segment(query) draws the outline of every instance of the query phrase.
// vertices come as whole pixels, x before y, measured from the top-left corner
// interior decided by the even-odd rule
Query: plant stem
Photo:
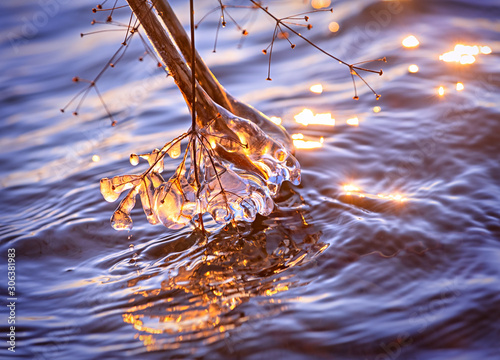
[[[272,122],[266,115],[249,105],[238,100],[226,91],[208,67],[195,48],[194,57],[191,51],[190,40],[187,34],[167,0],[158,0],[153,3],[162,21],[177,45],[188,65],[192,68],[194,62],[195,72],[195,76],[199,84],[216,103],[237,116],[248,119],[255,123],[265,132],[273,136],[274,139],[282,142],[288,149],[292,149],[293,147],[290,137],[283,127]]]
[[[196,103],[198,114],[196,117],[199,126],[203,126],[218,115],[217,109],[208,95],[199,84],[195,83],[194,90],[191,83],[192,79],[191,71],[184,60],[178,52],[174,44],[159,22],[155,15],[146,1],[142,0],[127,0],[130,7],[140,22],[151,43],[152,43],[160,58],[167,66],[169,71],[182,94],[191,111],[193,111],[192,104]],[[194,103],[190,100],[194,98],[196,99]]]

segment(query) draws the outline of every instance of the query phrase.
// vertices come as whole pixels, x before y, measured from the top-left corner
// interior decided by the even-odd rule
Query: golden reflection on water
[[[352,126],[359,126],[359,121],[358,117],[355,116],[346,120],[346,124]]]
[[[335,119],[331,117],[331,113],[315,114],[309,109],[305,109],[298,114],[294,116],[295,121],[300,124],[307,126],[308,125],[318,125],[335,126]]]
[[[128,302],[128,308],[122,316],[124,322],[131,325],[136,332],[135,338],[142,342],[148,351],[192,347],[192,341],[201,341],[204,345],[225,339],[227,331],[232,331],[251,319],[271,316],[282,311],[284,306],[276,295],[301,285],[294,281],[293,274],[287,274],[285,270],[304,264],[325,250],[329,246],[319,241],[321,233],[309,233],[309,228],[300,210],[294,210],[293,219],[286,220],[288,228],[284,229],[278,224],[274,224],[256,233],[241,235],[224,231],[202,246],[196,245],[185,250],[167,255],[158,269],[152,273],[146,274],[139,272],[136,278],[128,282],[128,287],[134,291]],[[265,303],[270,304],[268,313],[250,314],[238,309],[241,305],[257,297],[259,304]]]
[[[323,92],[323,88],[322,84],[315,84],[310,87],[310,91],[317,94],[321,94]]]
[[[472,64],[476,61],[476,56],[483,54],[491,54],[492,50],[489,46],[482,46],[474,45],[472,46],[460,44],[456,44],[453,50],[445,53],[439,56],[439,60],[446,62],[455,62],[459,63],[463,65]]]
[[[415,64],[413,64],[408,67],[408,71],[411,73],[417,73],[419,71],[419,67]]]
[[[376,198],[394,201],[399,202],[404,202],[409,199],[403,195],[399,193],[395,193],[385,194],[380,193],[375,196],[375,195],[365,192],[355,185],[351,183],[342,185],[343,192],[348,196],[357,196],[363,198],[365,197],[374,199]]]
[[[282,119],[280,117],[272,116],[271,115],[270,119],[272,122],[278,125],[280,125],[282,123]]]
[[[402,40],[402,45],[407,48],[411,48],[416,47],[420,44],[419,40],[413,35],[409,35]]]
[[[295,133],[297,134],[292,134],[292,138],[295,148],[300,149],[311,149],[320,148],[323,146],[324,138],[320,137],[319,141],[313,140],[304,140],[304,135],[301,133]]]

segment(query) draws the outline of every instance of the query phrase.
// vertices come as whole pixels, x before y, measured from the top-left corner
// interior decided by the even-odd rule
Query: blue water
[[[355,101],[349,70],[295,38],[289,38],[298,45],[292,51],[284,39],[276,42],[273,54],[272,82],[266,82],[268,58],[261,53],[272,37],[273,23],[262,14],[247,24],[249,33],[239,49],[240,33],[231,23],[220,31],[216,54],[212,53],[218,19],[215,13],[201,24],[197,33],[197,47],[218,78],[232,94],[271,116],[279,116],[290,133],[302,133],[307,140],[324,139],[323,148],[295,152],[302,166],[302,185],[284,187],[273,215],[236,230],[210,235],[208,241],[187,229],[176,231],[148,224],[140,208],[133,210],[134,230],[116,233],[108,221],[116,205],[104,202],[99,192],[99,178],[130,173],[129,154],[148,152],[188,129],[190,114],[174,84],[148,57],[139,62],[144,50],[136,38],[120,63],[107,71],[97,85],[119,125],[112,127],[96,94],[91,92],[74,118],[75,103],[64,114],[59,111],[85,84],[71,82],[73,76],[92,79],[122,42],[124,33],[110,32],[80,38],[80,33],[106,28],[93,25],[93,2],[31,1],[2,2],[0,14],[0,140],[0,236],[2,304],[7,303],[7,249],[16,249],[16,353],[7,351],[8,314],[3,304],[1,324],[1,356],[31,359],[184,359],[500,359],[500,60],[500,8],[497,1],[333,1],[334,12],[311,15],[313,30],[300,30],[322,48],[351,63],[386,56],[388,63],[371,62],[365,66],[384,70],[384,76],[366,75],[366,79],[382,96],[380,101],[358,80],[359,101]],[[441,62],[438,57],[458,44],[490,46],[493,52],[468,65]],[[305,108],[336,117],[337,126],[299,125],[292,118]],[[268,1],[269,8],[280,17],[304,11],[303,2]],[[197,1],[197,19],[217,5],[217,1]],[[421,41],[416,49],[403,48],[401,40],[412,33]],[[188,20],[187,2],[172,2],[184,23]],[[310,93],[309,86],[321,82],[323,94]],[[128,11],[120,10],[114,18],[128,23]],[[231,10],[237,20],[248,16],[248,10]],[[346,125],[347,118],[358,116],[359,127]],[[327,30],[332,20],[341,26],[336,34]],[[419,65],[419,73],[408,73],[409,64]],[[345,184],[355,185],[359,190],[347,192]],[[464,83],[464,91],[455,91],[456,82]],[[176,166],[167,164],[165,173],[172,174]],[[443,96],[437,95],[438,86],[446,88]]]

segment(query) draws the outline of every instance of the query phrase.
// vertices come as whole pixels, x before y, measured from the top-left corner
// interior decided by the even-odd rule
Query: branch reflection
[[[190,237],[158,245],[158,249],[148,249],[146,256],[153,256],[159,251],[167,255],[155,264],[155,269],[142,272],[128,283],[128,287],[134,289],[129,301],[129,307],[123,315],[123,321],[132,325],[137,332],[135,337],[142,341],[148,351],[193,347],[193,342],[212,343],[225,338],[227,332],[238,327],[252,319],[268,316],[281,311],[284,306],[274,295],[305,284],[295,279],[291,268],[304,264],[326,249],[327,245],[319,241],[321,234],[308,225],[304,217],[300,196],[291,190],[285,200],[287,211],[276,211],[273,218],[261,218],[246,229],[227,230],[211,236],[205,245],[195,244],[200,235],[195,233]],[[257,304],[265,303],[269,306],[259,306],[259,313],[254,313],[241,305],[256,297]]]

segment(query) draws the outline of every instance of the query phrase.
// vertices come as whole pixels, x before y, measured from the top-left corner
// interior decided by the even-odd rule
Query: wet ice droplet
[[[136,203],[136,200],[135,200],[138,190],[139,189],[135,188],[124,198],[118,207],[113,214],[111,219],[111,223],[112,227],[116,230],[132,230],[133,224],[130,214]]]
[[[133,226],[133,223],[131,218],[130,215],[120,210],[116,210],[118,211],[115,211],[111,219],[111,223],[112,227],[116,230],[131,230]]]
[[[131,154],[130,157],[130,163],[134,166],[138,165],[139,163],[139,156],[136,154]]]

